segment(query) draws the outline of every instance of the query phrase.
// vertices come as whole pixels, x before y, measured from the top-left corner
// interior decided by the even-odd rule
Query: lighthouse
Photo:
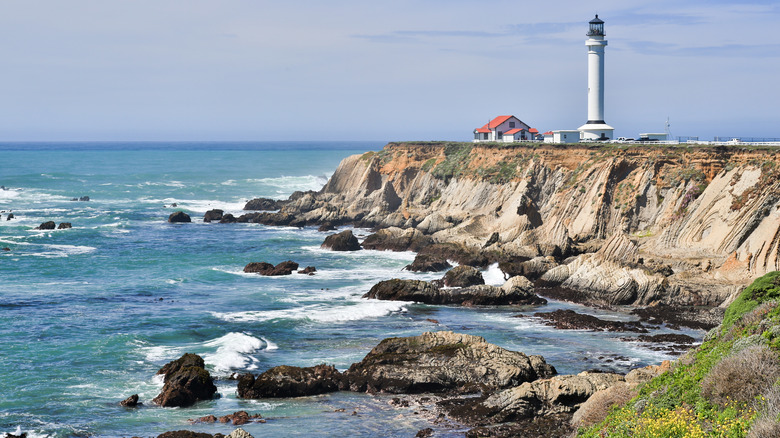
[[[589,29],[587,36],[586,44],[588,51],[588,121],[578,129],[582,140],[605,140],[612,139],[614,128],[604,122],[604,64],[605,48],[607,44],[604,31],[604,21],[595,16],[589,23]]]

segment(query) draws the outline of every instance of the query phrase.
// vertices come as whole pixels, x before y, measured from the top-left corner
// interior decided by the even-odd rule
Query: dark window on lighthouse
[[[604,36],[604,21],[598,18],[597,14],[594,19],[589,22],[590,27],[588,34],[589,36],[594,35],[599,36],[597,35]]]

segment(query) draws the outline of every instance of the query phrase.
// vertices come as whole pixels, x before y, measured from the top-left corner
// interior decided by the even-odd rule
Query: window
[[[515,122],[509,122],[509,127],[511,128],[515,128]]]
[[[501,140],[503,137],[503,133],[502,131],[498,131],[497,134],[497,139]]]

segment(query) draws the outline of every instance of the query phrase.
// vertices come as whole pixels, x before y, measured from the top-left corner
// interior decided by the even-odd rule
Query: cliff
[[[354,223],[366,226],[416,228],[439,242],[453,242],[480,249],[490,240],[490,248],[503,253],[526,256],[576,256],[546,275],[548,279],[572,288],[604,292],[617,284],[622,288],[622,299],[607,298],[603,301],[621,304],[661,302],[718,305],[734,296],[750,280],[780,267],[780,155],[770,149],[592,145],[488,145],[464,143],[389,143],[383,150],[345,158],[322,191],[301,196],[284,206],[280,214],[293,215],[306,223]],[[588,273],[599,268],[602,282]]]

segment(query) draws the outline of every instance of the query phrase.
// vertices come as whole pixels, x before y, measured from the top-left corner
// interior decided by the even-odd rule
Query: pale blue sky
[[[641,132],[663,132],[665,118],[670,116],[673,135],[780,137],[780,84],[780,2],[774,1],[529,1],[401,0],[387,1],[137,0],[133,1],[81,0],[0,1],[0,75],[0,140],[471,140],[471,131],[496,115],[513,114],[539,130],[574,129],[586,121],[586,25],[596,12],[604,20],[607,37],[605,118],[621,136],[634,136]]]

